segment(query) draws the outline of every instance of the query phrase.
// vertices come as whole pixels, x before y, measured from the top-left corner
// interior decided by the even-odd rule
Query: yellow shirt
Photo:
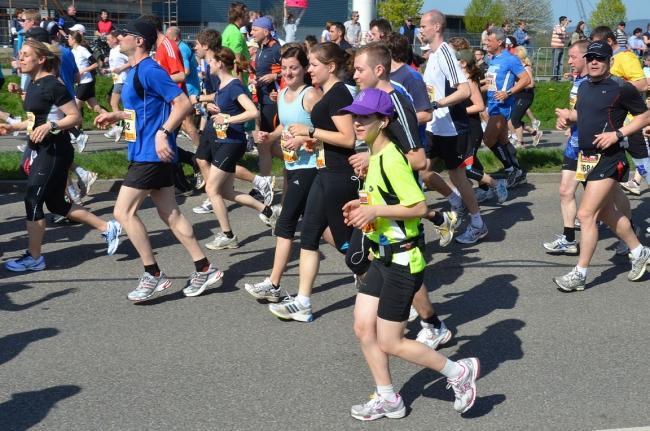
[[[645,79],[645,75],[641,66],[641,64],[637,56],[631,51],[623,51],[613,55],[613,63],[611,69],[611,73],[629,82],[633,82],[641,79]]]

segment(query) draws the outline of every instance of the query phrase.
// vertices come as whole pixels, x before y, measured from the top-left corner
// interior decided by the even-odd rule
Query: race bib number
[[[27,134],[29,134],[33,131],[35,124],[35,117],[34,113],[30,112],[28,112],[26,113],[27,119],[26,117],[27,125]]]
[[[490,91],[494,91],[494,92],[498,91],[496,84],[496,77],[497,77],[496,73],[487,71],[489,72],[486,75],[486,80],[487,90]]]
[[[124,139],[129,142],[134,142],[137,140],[136,121],[136,116],[134,110],[125,109],[125,113],[129,116],[124,121]]]
[[[573,110],[575,107],[577,103],[577,95],[571,94],[569,100],[569,109]]]
[[[284,161],[289,164],[294,163],[298,160],[297,151],[286,148],[286,144],[287,140],[292,138],[291,134],[285,131],[283,131],[281,135],[280,141],[280,145],[282,150],[283,156]]]
[[[589,174],[598,164],[600,160],[601,156],[600,154],[588,155],[583,154],[581,151],[578,156],[578,160],[575,179],[579,181],[586,181]]]
[[[435,89],[434,87],[430,85],[426,85],[427,92],[429,99],[430,102],[434,102],[435,100]]]
[[[372,196],[367,192],[362,190],[358,192],[359,197],[360,205],[365,206],[372,205]],[[363,226],[362,231],[364,233],[373,233],[376,229],[376,225],[374,221]]]

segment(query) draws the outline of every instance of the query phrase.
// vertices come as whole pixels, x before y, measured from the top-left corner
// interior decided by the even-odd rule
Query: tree
[[[465,10],[464,22],[466,29],[470,32],[475,33],[479,33],[483,31],[487,23],[493,23],[500,25],[505,15],[506,9],[502,2],[498,0],[472,0]]]
[[[416,18],[419,14],[423,6],[423,0],[381,0],[378,4],[378,16],[385,18],[390,22],[394,30],[396,30],[403,25],[406,17],[411,17]]]
[[[508,0],[505,10],[505,17],[511,25],[511,32],[515,29],[519,20],[525,20],[527,24],[527,29],[529,32],[533,31],[543,31],[548,30],[552,22],[552,10],[550,0]]]
[[[604,25],[610,27],[612,30],[615,29],[618,23],[626,20],[626,9],[621,0],[599,0],[594,10],[589,19],[589,24],[592,29]]]

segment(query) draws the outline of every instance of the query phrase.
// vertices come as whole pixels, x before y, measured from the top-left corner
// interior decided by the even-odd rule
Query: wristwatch
[[[511,96],[513,94],[512,91],[512,89],[511,91],[510,89],[506,91],[507,96]]]
[[[161,127],[157,130],[160,131],[162,131],[165,135],[170,136],[172,135],[172,133],[163,127]]]
[[[57,133],[55,132],[59,131],[59,127],[57,123],[55,121],[51,121],[50,124],[51,129],[50,132],[53,133]]]
[[[435,110],[439,108],[438,102],[437,101],[433,101],[432,103],[431,101],[431,106],[432,110]]]
[[[616,134],[617,140],[620,141],[624,139],[626,137],[623,134],[620,130],[621,129],[617,129],[615,132]]]
[[[310,138],[313,138],[315,132],[315,128],[313,125],[309,127],[308,133]]]

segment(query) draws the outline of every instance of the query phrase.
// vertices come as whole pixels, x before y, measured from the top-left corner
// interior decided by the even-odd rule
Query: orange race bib
[[[578,156],[578,161],[575,178],[579,181],[586,181],[589,174],[598,164],[600,160],[601,156],[600,154],[588,155],[583,154],[581,150]]]

